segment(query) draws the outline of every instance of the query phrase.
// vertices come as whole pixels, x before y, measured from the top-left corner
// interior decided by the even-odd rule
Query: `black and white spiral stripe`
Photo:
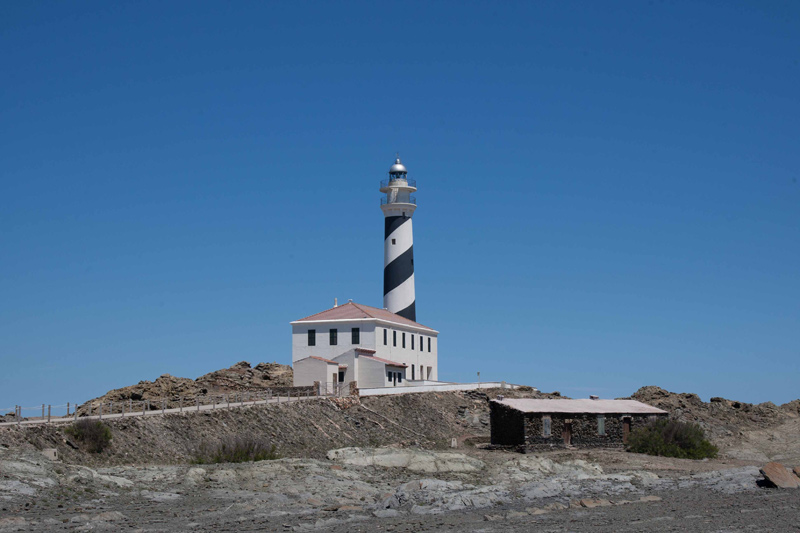
[[[385,221],[384,302],[384,306],[391,312],[395,313],[416,322],[415,303],[412,218],[406,216],[386,216]]]

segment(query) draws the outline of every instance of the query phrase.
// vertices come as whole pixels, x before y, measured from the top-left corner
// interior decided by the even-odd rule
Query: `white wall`
[[[362,396],[372,396],[413,393],[426,392],[461,391],[469,390],[503,388],[514,389],[522,386],[500,382],[483,382],[481,383],[445,384],[398,387],[361,388],[359,385],[359,394]]]
[[[359,357],[359,371],[358,388],[365,387],[369,388],[390,386],[386,372],[388,369],[384,363],[366,358]],[[400,371],[400,369],[395,370]]]
[[[415,366],[414,377],[420,380],[419,369],[421,364],[426,370],[424,379],[438,380],[438,338],[436,334],[420,333],[411,329],[400,326],[378,324],[374,332],[376,356],[392,361]],[[402,332],[406,332],[406,348],[402,347]],[[393,331],[397,331],[397,346],[393,346]],[[386,345],[383,344],[383,333],[384,329],[388,331]],[[423,339],[423,351],[419,351],[419,344],[420,334]],[[429,353],[427,347],[428,338],[431,338],[431,350]],[[414,348],[412,351],[410,336],[414,335]],[[411,378],[411,368],[407,368],[406,377]],[[431,376],[427,375],[427,367],[432,367]]]
[[[337,357],[336,361],[337,363],[346,365],[344,383],[349,384],[350,382],[358,380],[358,361],[355,355],[355,351],[351,348],[349,351]]]
[[[338,373],[338,364],[333,364],[311,358],[307,358],[293,363],[293,384],[296,386],[309,386],[313,385],[315,381],[325,382],[329,382],[332,378],[333,373]]]
[[[375,321],[340,321],[317,324],[292,324],[292,362],[312,356],[333,359],[357,346],[374,350],[375,338]],[[360,328],[360,344],[354,346],[351,342],[351,330],[354,326]],[[338,329],[338,344],[332,346],[329,342],[329,333],[330,329]],[[316,330],[316,346],[308,346],[308,332],[311,328]]]

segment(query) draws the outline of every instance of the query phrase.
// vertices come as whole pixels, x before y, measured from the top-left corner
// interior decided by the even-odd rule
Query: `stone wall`
[[[506,446],[521,445],[525,444],[524,418],[523,413],[517,410],[496,402],[490,402],[491,444]]]
[[[549,437],[543,435],[543,415],[538,413],[524,414],[524,430],[525,446],[527,451],[539,451],[557,448],[565,448],[563,433],[565,423],[571,420],[571,446],[583,448],[592,447],[623,447],[623,415],[617,414],[605,414],[605,435],[598,435],[598,414],[551,414],[551,433]],[[631,419],[631,431],[648,423],[653,415],[633,415],[624,417]]]

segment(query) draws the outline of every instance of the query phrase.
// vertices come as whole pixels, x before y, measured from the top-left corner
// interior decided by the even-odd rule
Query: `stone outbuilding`
[[[622,447],[627,441],[629,433],[636,428],[669,414],[665,411],[634,400],[566,399],[534,399],[524,398],[500,399],[490,401],[491,441],[492,445],[517,446],[525,452],[574,447]]]

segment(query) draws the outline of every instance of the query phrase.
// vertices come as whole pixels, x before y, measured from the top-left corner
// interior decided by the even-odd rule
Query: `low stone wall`
[[[527,451],[542,451],[557,448],[566,448],[563,435],[563,431],[567,421],[571,421],[571,446],[585,448],[597,447],[612,448],[620,448],[624,446],[623,431],[623,418],[629,418],[631,422],[631,431],[648,423],[653,416],[667,416],[665,415],[633,415],[605,414],[605,435],[599,435],[598,430],[598,414],[551,414],[551,431],[550,436],[543,436],[543,414],[533,413],[524,415],[524,431],[525,447]]]

